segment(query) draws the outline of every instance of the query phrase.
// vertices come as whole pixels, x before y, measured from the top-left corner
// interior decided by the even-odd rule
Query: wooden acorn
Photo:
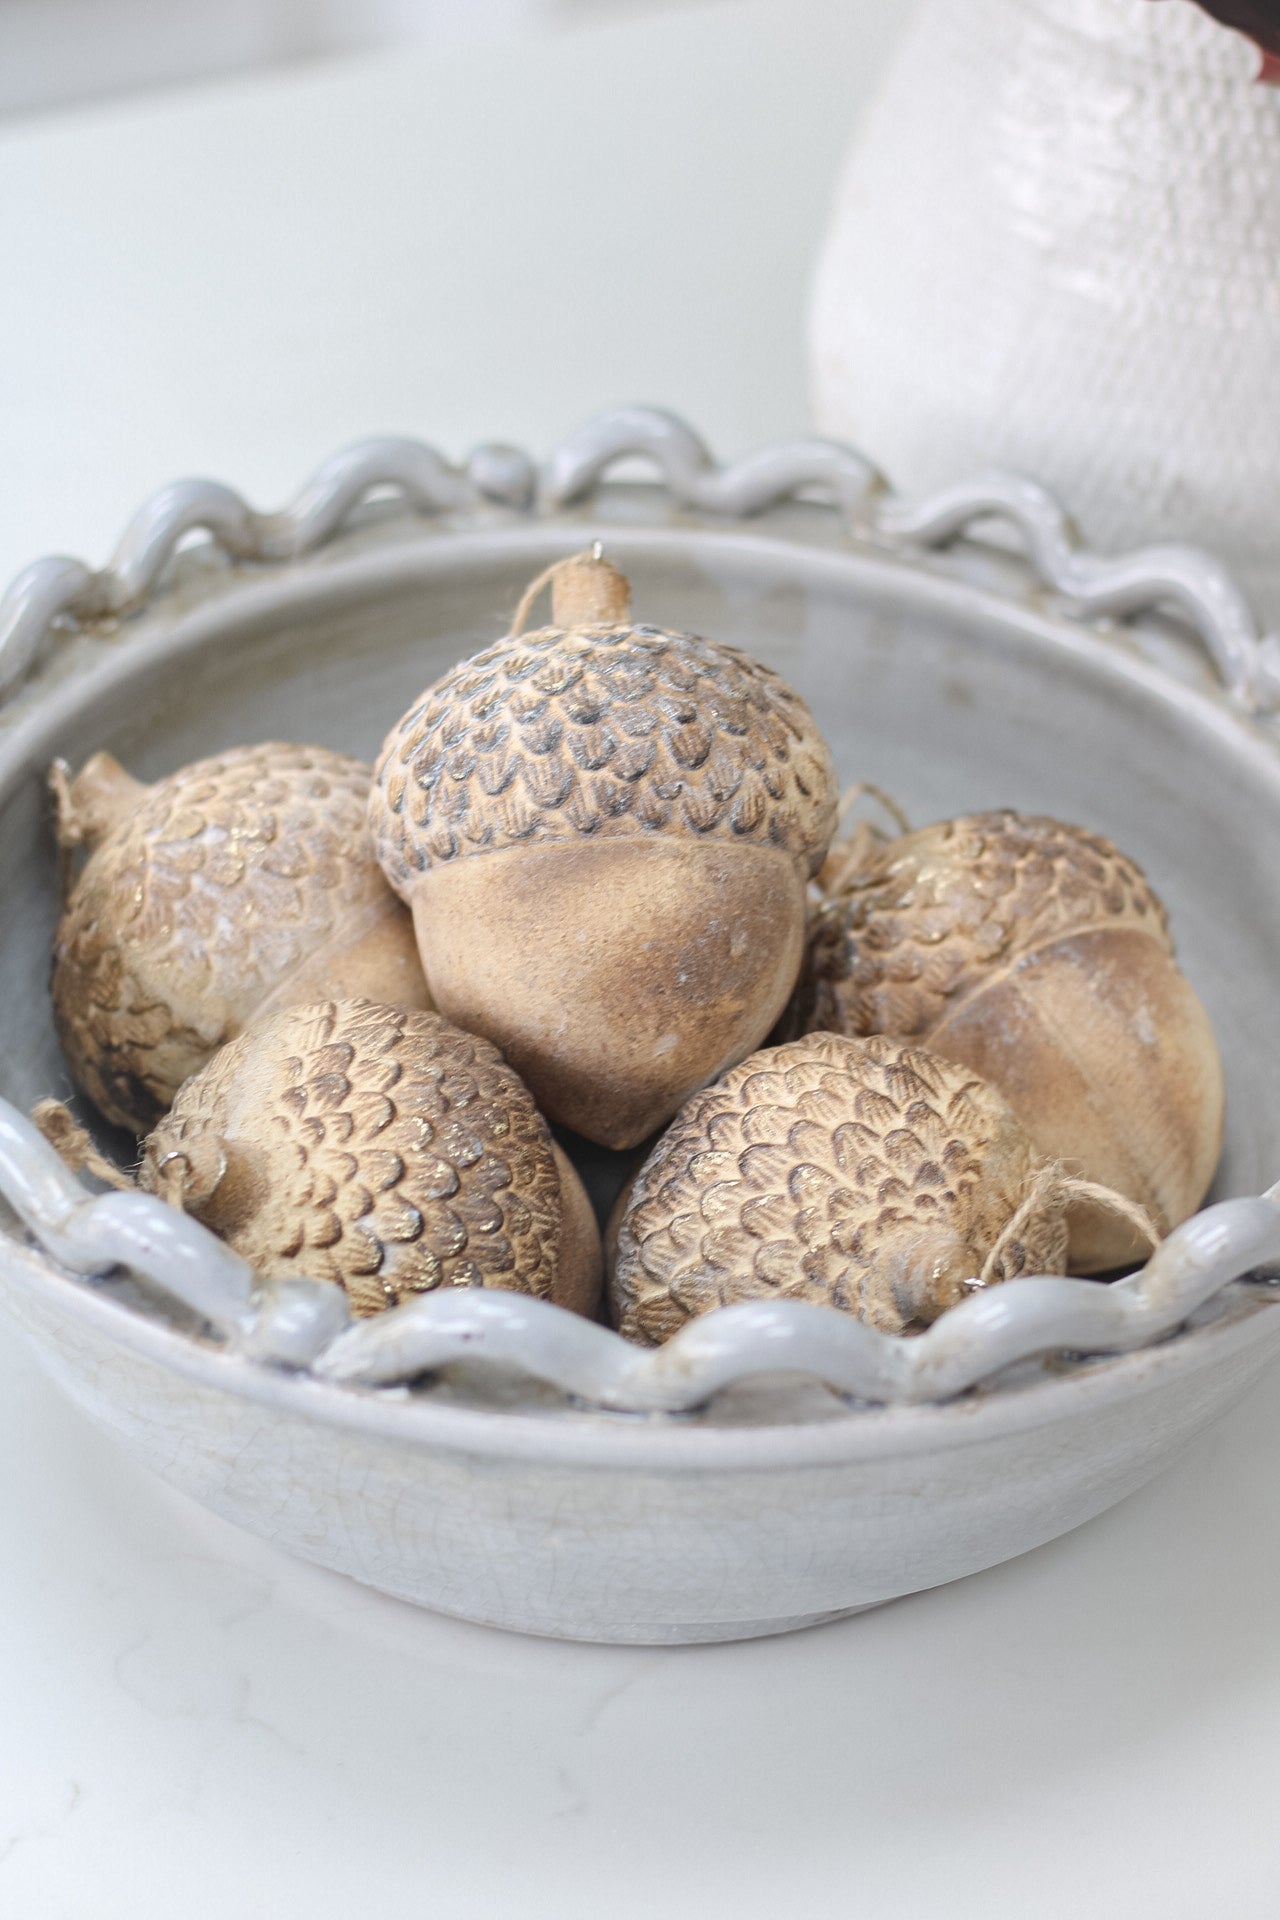
[[[829,754],[803,701],[775,674],[732,646],[631,622],[627,580],[595,551],[554,567],[530,588],[510,635],[440,679],[390,732],[378,764],[370,816],[383,870],[412,910],[432,999],[452,1020],[497,1042],[549,1115],[607,1147],[633,1146],[669,1118],[688,1094],[758,1046],[787,1002],[803,952],[806,880],[819,867],[834,826],[836,793]],[[549,578],[554,625],[521,635],[522,615]]]
[[[145,1144],[138,1184],[201,1219],[267,1278],[306,1276],[340,1282],[357,1314],[369,1314],[436,1288],[489,1286],[529,1293],[587,1315],[597,1307],[601,1276],[600,1238],[587,1194],[523,1085],[488,1042],[460,1031],[436,1014],[352,1000],[284,1009],[259,1019],[188,1081]]]
[[[839,878],[813,939],[811,1026],[851,1035],[882,1033],[919,1043],[973,1070],[1002,1091],[1041,1152],[1141,1205],[1163,1235],[1202,1202],[1221,1152],[1224,1096],[1220,1057],[1205,1010],[1175,961],[1166,913],[1138,867],[1104,838],[1056,821],[1002,810],[945,821],[894,840]],[[1070,1215],[1070,1265],[1077,1273],[1104,1272],[1133,1260],[1142,1245],[1121,1215],[1081,1200]]]
[[[179,1086],[253,1017],[275,1007],[336,994],[363,995],[413,1008],[430,1005],[409,918],[384,881],[373,855],[365,818],[370,769],[347,755],[316,747],[268,744],[235,749],[181,769],[149,787],[132,779],[109,754],[96,753],[73,780],[61,764],[52,772],[64,858],[84,846],[90,856],[67,898],[54,946],[53,1001],[58,1033],[74,1078],[108,1119],[141,1134],[168,1108]]]
[[[719,1306],[752,1299],[793,1298],[841,1308],[885,1332],[899,1333],[931,1321],[974,1289],[1028,1273],[1062,1274],[1066,1267],[1068,1202],[1080,1186],[1040,1154],[1002,1096],[973,1073],[926,1051],[879,1036],[862,1040],[815,1033],[754,1055],[690,1100],[656,1145],[624,1200],[611,1265],[611,1306],[621,1333],[646,1345],[664,1342],[691,1317]]]

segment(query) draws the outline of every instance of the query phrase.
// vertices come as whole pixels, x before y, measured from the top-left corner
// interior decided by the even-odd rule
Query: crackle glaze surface
[[[1280,1313],[1253,1314],[1080,1378],[951,1408],[898,1409],[792,1428],[733,1426],[700,1434],[596,1417],[570,1449],[545,1417],[370,1404],[308,1383],[274,1376],[203,1348],[175,1354],[158,1328],[140,1343],[121,1342],[104,1301],[86,1316],[31,1288],[10,1300],[50,1373],[79,1406],[166,1479],[227,1517],[312,1560],[421,1605],[528,1632],[571,1638],[652,1643],[737,1639],[787,1630],[973,1572],[1049,1539],[1113,1504],[1170,1461],[1254,1380],[1280,1345]]]
[[[156,1229],[146,1195],[75,1196],[21,1154],[7,1192],[49,1251],[7,1243],[0,1272],[8,1302],[71,1395],[174,1483],[286,1546],[417,1601],[540,1632],[636,1640],[713,1638],[776,1630],[986,1566],[1083,1520],[1144,1480],[1225,1408],[1273,1355],[1280,1321],[1258,1293],[1228,1283],[1275,1255],[1278,1211],[1270,1200],[1237,1198],[1188,1222],[1132,1284],[1020,1281],[953,1309],[913,1342],[797,1302],[784,1326],[745,1304],[693,1323],[664,1348],[639,1349],[545,1302],[483,1289],[432,1295],[344,1328],[337,1289],[256,1299],[244,1263]],[[988,481],[928,502],[886,501],[875,541],[852,540],[818,507],[777,508],[747,533],[695,515],[764,506],[822,473],[842,496],[866,466],[840,450],[803,444],[721,472],[679,422],[638,412],[604,422],[548,462],[546,486],[567,503],[638,439],[661,463],[681,508],[644,489],[620,490],[566,522],[417,527],[408,516],[360,525],[315,562],[298,561],[275,577],[185,571],[178,594],[109,643],[85,636],[71,677],[53,659],[11,705],[0,747],[0,882],[13,909],[0,926],[2,1092],[19,1108],[65,1084],[44,993],[57,890],[42,775],[50,757],[110,748],[145,778],[274,730],[370,757],[392,717],[479,643],[546,560],[603,538],[657,624],[732,634],[813,704],[842,774],[885,784],[916,820],[1009,805],[1080,822],[1131,849],[1168,905],[1185,967],[1209,1008],[1226,1060],[1230,1114],[1216,1197],[1259,1195],[1273,1183],[1278,1066],[1268,1037],[1280,913],[1271,848],[1280,836],[1280,763],[1268,723],[1238,717],[1185,641],[1155,628],[1106,639],[1047,603],[1039,586],[966,547],[937,562],[919,556],[993,505],[1026,536],[1033,571],[1095,609],[1148,607],[1174,587],[1237,701],[1271,700],[1270,659],[1225,575],[1200,556],[1169,552],[1103,563],[1075,548],[1057,507],[1036,488]],[[5,605],[12,671],[40,651],[31,608],[74,592],[68,576],[38,571]],[[153,1274],[195,1309],[169,1327],[146,1289],[124,1299],[92,1280],[107,1261]],[[935,1406],[1028,1354],[1086,1348],[1119,1356],[1092,1366],[1030,1364],[1017,1381]],[[830,1380],[854,1405],[811,1385],[742,1396],[745,1361]],[[349,505],[386,451],[377,442],[337,476]],[[510,1376],[523,1353],[539,1377],[603,1410],[589,1413]],[[406,1393],[395,1384],[445,1369],[436,1386]],[[134,571],[164,564],[159,533]],[[229,1346],[192,1336],[210,1320]]]

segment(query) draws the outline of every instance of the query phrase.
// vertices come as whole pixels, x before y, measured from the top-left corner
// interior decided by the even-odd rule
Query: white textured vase
[[[1182,0],[925,0],[847,162],[816,284],[811,333],[814,404],[822,430],[874,450],[898,486],[927,489],[992,464],[1024,468],[1047,480],[1073,510],[1092,543],[1116,549],[1155,539],[1196,540],[1231,560],[1269,623],[1280,622],[1280,90],[1256,85],[1256,50]]]

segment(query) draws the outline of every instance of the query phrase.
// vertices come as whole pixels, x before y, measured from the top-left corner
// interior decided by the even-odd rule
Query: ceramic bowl
[[[1189,549],[1162,549],[1111,560],[1082,552],[1056,504],[1031,482],[996,474],[919,503],[899,499],[855,452],[802,440],[721,469],[679,421],[636,408],[591,423],[538,468],[515,449],[484,447],[460,468],[411,441],[370,441],[327,464],[285,513],[258,515],[226,488],[188,482],[155,496],[101,573],[64,559],[29,568],[0,607],[0,885],[0,1092],[0,1295],[51,1375],[78,1405],[173,1485],[290,1550],[419,1604],[510,1628],[585,1639],[675,1642],[763,1635],[838,1615],[984,1568],[1077,1526],[1146,1481],[1233,1403],[1280,1350],[1270,1268],[1280,1257],[1280,1206],[1270,1193],[1280,1136],[1280,1067],[1271,981],[1280,940],[1279,656],[1221,569]],[[1210,1205],[1123,1282],[1026,1279],[966,1301],[917,1339],[891,1339],[827,1309],[782,1302],[720,1310],[652,1353],[542,1303],[496,1292],[435,1295],[355,1325],[338,1290],[316,1282],[266,1288],[201,1228],[143,1195],[95,1193],[71,1177],[21,1116],[38,1097],[69,1090],[52,1029],[46,980],[58,885],[44,777],[48,761],[108,747],[143,777],[236,743],[273,736],[374,753],[390,721],[453,660],[497,636],[531,573],[598,538],[631,576],[643,617],[733,639],[779,668],[813,704],[843,776],[887,787],[915,821],[1001,804],[1059,815],[1109,834],[1140,861],[1169,906],[1182,962],[1214,1019],[1228,1078],[1227,1145]],[[660,484],[610,477],[638,455],[657,465]]]

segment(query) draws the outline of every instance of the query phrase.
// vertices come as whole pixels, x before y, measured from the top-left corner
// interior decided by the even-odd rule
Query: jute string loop
[[[855,879],[892,837],[873,821],[864,818],[856,822],[845,838],[834,840],[819,877],[823,907],[829,906]],[[910,823],[903,810],[887,792],[872,782],[862,781],[849,786],[841,795],[838,818],[837,835],[844,826],[846,818],[859,801],[867,797],[876,801],[895,826],[900,836],[910,832]]]
[[[38,1102],[31,1112],[32,1123],[73,1173],[87,1172],[117,1191],[133,1191],[136,1183],[98,1151],[87,1132],[62,1102],[50,1098]]]
[[[136,1178],[123,1172],[98,1151],[87,1132],[62,1102],[50,1098],[40,1101],[31,1111],[31,1120],[72,1173],[88,1172],[116,1191],[138,1191]],[[202,1168],[190,1152],[175,1148],[164,1156],[156,1169],[153,1190],[157,1196],[180,1211],[188,1211],[193,1194],[204,1197],[206,1188],[212,1190],[226,1165],[220,1153],[214,1156],[212,1167]]]
[[[1007,1250],[1024,1234],[1029,1223],[1042,1207],[1077,1200],[1092,1201],[1128,1222],[1153,1250],[1160,1245],[1161,1236],[1148,1213],[1142,1206],[1109,1187],[1068,1174],[1057,1164],[1050,1162],[1035,1176],[1024,1197],[992,1245],[976,1283],[978,1289],[991,1284]]]

